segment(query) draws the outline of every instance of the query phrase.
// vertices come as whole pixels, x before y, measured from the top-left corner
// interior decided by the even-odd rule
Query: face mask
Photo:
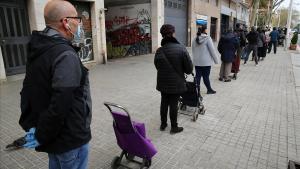
[[[80,25],[77,26],[77,31],[74,36],[74,39],[80,39],[81,37],[82,30]]]
[[[70,32],[73,36],[73,40],[80,40],[81,38],[82,30],[80,25],[77,26],[77,31],[74,33],[72,32],[70,26],[68,26],[68,28]]]

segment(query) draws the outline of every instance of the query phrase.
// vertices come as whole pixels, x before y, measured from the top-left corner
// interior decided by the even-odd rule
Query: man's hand
[[[40,145],[36,139],[35,136],[35,131],[36,129],[34,128],[32,128],[28,131],[30,132],[27,132],[25,136],[26,144],[23,145],[23,147],[32,149],[33,148],[34,148]]]

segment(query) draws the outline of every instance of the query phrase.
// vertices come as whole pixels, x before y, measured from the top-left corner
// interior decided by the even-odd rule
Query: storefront
[[[139,1],[142,2],[138,4],[134,4],[124,5],[129,3],[124,1],[123,3],[113,4],[107,3],[106,5],[107,11],[105,17],[106,39],[107,49],[107,53],[108,59],[122,57],[140,55],[151,53],[151,3],[147,1]]]
[[[36,30],[42,30],[45,28],[44,15],[43,17],[44,8],[48,0],[2,0],[0,3],[0,47],[0,81],[6,81],[6,76],[24,73],[27,55],[27,47],[30,37],[31,31]],[[105,63],[106,59],[105,31],[104,16],[104,3],[96,0],[86,0],[76,1],[70,1],[76,8],[78,15],[82,17],[83,38],[76,40],[77,45],[83,48],[78,53],[83,63],[86,65],[101,63]]]

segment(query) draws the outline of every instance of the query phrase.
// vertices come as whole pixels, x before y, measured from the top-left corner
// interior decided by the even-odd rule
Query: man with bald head
[[[75,38],[80,38],[81,32],[80,26],[81,20],[72,4],[66,1],[52,0],[47,3],[44,10],[44,15],[46,27],[43,31],[33,31],[28,48],[28,55],[26,69],[26,73],[21,94],[21,115],[19,123],[26,132],[26,143],[23,147],[30,148],[34,148],[39,151],[48,153],[49,159],[49,169],[83,169],[87,168],[88,158],[88,144],[91,139],[91,131],[90,127],[91,121],[91,100],[88,76],[88,71],[83,65],[77,54],[78,49],[72,46],[72,41]]]

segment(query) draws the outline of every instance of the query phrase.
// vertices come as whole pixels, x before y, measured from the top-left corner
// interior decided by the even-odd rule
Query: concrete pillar
[[[93,45],[94,61],[98,63],[106,63],[107,59],[106,50],[106,44],[105,25],[105,18],[104,1],[102,0],[97,0],[92,2],[91,3],[91,17],[92,31]]]
[[[0,85],[1,83],[1,82],[5,82],[6,80],[5,66],[4,65],[3,57],[2,52],[0,47]]]
[[[99,36],[100,40],[101,47],[99,52],[102,57],[103,58],[101,63],[105,64],[107,61],[107,55],[106,36],[105,19],[105,15],[104,0],[99,0],[101,1],[96,0],[95,2],[97,5],[95,6],[99,7],[96,9],[99,9],[99,26],[100,28],[98,32],[97,32]]]
[[[164,1],[162,0],[151,0],[151,25],[152,43],[152,53],[154,53],[156,51],[159,46],[160,48],[160,43],[162,38],[160,33],[160,29],[164,22]]]
[[[196,24],[196,15],[194,11],[196,10],[194,8],[195,4],[195,0],[188,0],[188,41],[187,46],[191,46],[193,38],[194,37],[195,37],[197,31]]]
[[[37,0],[39,1],[33,0],[28,0],[28,13],[30,25],[30,29],[31,31],[36,30],[43,30],[45,28],[44,13],[44,8],[46,4],[49,1],[45,0]]]

